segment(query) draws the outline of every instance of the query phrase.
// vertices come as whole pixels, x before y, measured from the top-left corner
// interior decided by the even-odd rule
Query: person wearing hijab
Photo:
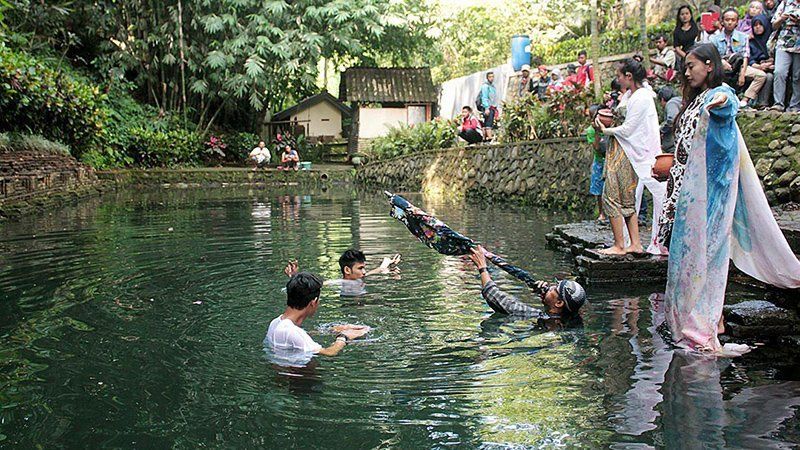
[[[758,15],[763,14],[764,9],[763,4],[759,1],[755,0],[750,2],[748,10],[744,17],[740,20],[736,29],[745,33],[752,39],[753,35],[752,30],[752,19]]]
[[[752,28],[753,38],[749,40],[750,54],[749,65],[766,73],[767,78],[765,84],[759,92],[756,103],[756,107],[768,107],[772,99],[772,92],[774,72],[774,59],[770,57],[767,43],[772,31],[770,22],[764,14],[759,14],[752,18],[751,24]]]
[[[549,89],[555,91],[559,91],[563,89],[563,84],[564,80],[561,74],[560,69],[554,68],[551,72],[550,81],[549,86],[548,84]]]

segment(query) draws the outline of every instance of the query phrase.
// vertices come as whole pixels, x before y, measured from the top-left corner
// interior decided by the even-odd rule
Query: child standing
[[[606,220],[603,210],[602,196],[604,185],[603,174],[607,144],[607,137],[603,135],[598,136],[594,128],[591,124],[586,130],[586,136],[587,142],[593,147],[593,161],[591,167],[591,173],[589,194],[596,197],[598,209],[598,214],[597,221],[602,222]],[[592,105],[588,111],[592,124],[601,107],[600,105]]]

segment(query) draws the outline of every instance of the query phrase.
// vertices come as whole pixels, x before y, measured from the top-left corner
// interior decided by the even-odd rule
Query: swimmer
[[[304,354],[318,354],[328,356],[335,356],[351,341],[365,335],[371,329],[366,325],[340,325],[333,328],[338,334],[333,344],[328,347],[324,347],[313,340],[301,326],[304,320],[315,315],[319,305],[319,299],[323,281],[319,276],[309,272],[300,272],[291,277],[286,285],[287,295],[287,306],[283,313],[270,323],[264,342],[275,353],[284,356],[291,353]]]
[[[487,261],[484,248],[480,245],[471,250],[470,258],[477,268],[481,278],[482,289],[481,293],[489,306],[497,313],[535,318],[547,321],[553,319],[559,323],[570,322],[574,319],[579,319],[579,310],[586,300],[585,290],[579,283],[569,280],[562,280],[552,285],[543,281],[537,281],[531,290],[540,297],[545,311],[530,306],[520,301],[515,297],[500,290],[491,277],[487,268]]]
[[[374,275],[381,274],[399,275],[400,271],[399,267],[397,267],[401,260],[401,254],[396,254],[390,258],[384,257],[379,267],[369,271],[366,268],[366,257],[364,253],[355,249],[349,249],[343,253],[339,259],[339,263],[342,279],[338,280],[327,280],[324,285],[332,285],[341,284],[343,287],[342,293],[345,295],[361,295],[352,293],[359,292],[363,295],[364,278]],[[290,278],[299,271],[298,261],[289,261],[283,272]],[[362,289],[354,289],[352,285],[357,285]]]

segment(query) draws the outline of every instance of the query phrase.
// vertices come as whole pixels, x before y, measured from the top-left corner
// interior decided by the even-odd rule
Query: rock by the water
[[[725,306],[724,311],[726,315],[726,320],[748,326],[776,325],[797,324],[798,318],[796,313],[787,309],[779,307],[769,302],[761,300],[753,300]]]

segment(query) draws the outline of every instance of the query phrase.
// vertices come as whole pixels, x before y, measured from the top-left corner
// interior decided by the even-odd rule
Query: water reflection
[[[334,445],[341,448],[475,448],[548,447],[691,448],[695,447],[782,448],[794,444],[798,427],[798,368],[794,357],[765,359],[762,349],[737,360],[705,360],[666,349],[654,327],[661,314],[658,298],[647,298],[658,286],[591,287],[582,328],[561,330],[494,314],[482,299],[473,265],[429,251],[390,216],[383,195],[333,189],[309,194],[294,185],[276,190],[201,190],[116,192],[103,200],[86,201],[59,212],[0,227],[0,431],[3,447],[202,447],[315,448]],[[261,346],[268,324],[285,308],[283,267],[290,258],[327,279],[341,278],[337,258],[350,246],[364,250],[373,268],[380,256],[403,253],[402,281],[383,276],[368,280],[368,294],[348,298],[339,287],[323,290],[320,311],[304,326],[322,345],[331,343],[330,324],[353,323],[373,326],[369,339],[350,345],[336,358],[315,358],[295,366],[274,364]],[[545,248],[544,233],[570,217],[564,212],[466,202],[450,204],[411,195],[407,198],[544,279],[571,270],[570,260]],[[499,272],[496,280],[501,289],[537,303],[522,284]]]
[[[652,437],[651,443],[668,448],[790,448],[794,445],[775,438],[785,421],[795,417],[800,400],[800,382],[789,381],[744,388],[727,398],[721,381],[723,373],[737,364],[732,360],[706,356],[669,347],[656,329],[664,321],[663,294],[652,294],[648,300],[650,318],[646,334],[637,331],[641,310],[634,298],[609,302],[614,306],[614,333],[630,332],[630,350],[636,361],[631,378],[633,382],[618,404],[618,411],[610,417],[618,432],[639,437],[649,431],[658,430]],[[652,447],[649,443],[616,443],[613,448],[633,448]]]

